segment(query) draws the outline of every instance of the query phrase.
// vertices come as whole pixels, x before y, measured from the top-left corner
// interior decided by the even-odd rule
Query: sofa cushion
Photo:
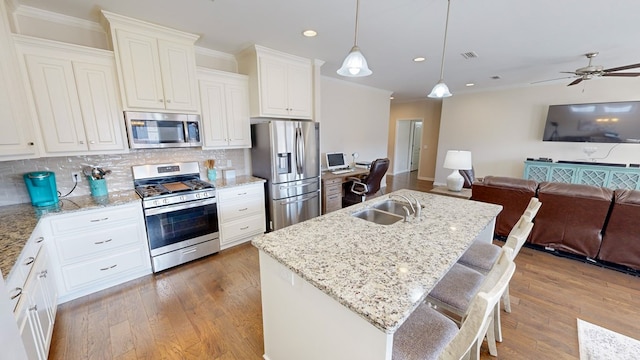
[[[598,259],[622,265],[636,270],[640,270],[640,191],[619,189],[614,191],[614,202],[606,228],[599,254]]]
[[[475,181],[472,186],[472,193],[471,200],[479,201],[502,205],[503,209],[496,219],[495,234],[506,238],[515,224],[523,213],[527,206],[531,198],[535,196],[538,184],[536,181],[517,178],[491,176],[487,176],[481,181]]]
[[[613,197],[613,190],[606,188],[585,185],[548,182],[541,182],[538,189],[538,197],[543,204],[535,219],[535,224],[531,236],[531,243],[591,258],[595,258],[598,253],[602,239],[602,232]]]

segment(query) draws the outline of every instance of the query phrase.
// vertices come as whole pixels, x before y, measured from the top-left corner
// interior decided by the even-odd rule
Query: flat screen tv
[[[543,137],[543,141],[580,142],[613,143],[640,143],[640,101],[624,102],[594,103],[583,104],[550,105],[547,116]]]

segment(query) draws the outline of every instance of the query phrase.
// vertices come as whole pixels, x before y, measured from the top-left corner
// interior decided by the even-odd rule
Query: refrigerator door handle
[[[304,167],[304,158],[305,154],[304,147],[305,146],[301,128],[297,126],[296,131],[296,138],[295,142],[296,150],[296,160],[297,170],[298,174],[302,174]]]
[[[287,201],[280,201],[279,204],[282,205],[286,205],[291,204],[298,203],[310,200],[316,197],[318,197],[318,194],[316,194],[303,198],[295,200]]]

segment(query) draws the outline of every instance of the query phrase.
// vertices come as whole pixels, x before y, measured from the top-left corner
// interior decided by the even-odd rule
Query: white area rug
[[[640,359],[640,341],[609,330],[579,319],[577,319],[580,360],[636,360]]]

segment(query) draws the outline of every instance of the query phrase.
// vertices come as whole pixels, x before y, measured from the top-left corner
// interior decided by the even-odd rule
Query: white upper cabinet
[[[4,1],[0,1],[0,130],[0,161],[4,160],[21,159],[35,157],[38,149],[32,128],[32,120],[29,116],[28,106],[26,102],[26,93],[20,76],[19,67],[9,26],[7,21]]]
[[[111,52],[16,35],[15,42],[23,64],[23,68],[32,96],[32,107],[38,122],[44,144],[43,149],[44,155],[55,156],[66,154],[122,152],[126,151],[122,112],[117,91],[114,58]]]
[[[163,110],[194,113],[198,113],[198,99],[196,73],[195,50],[194,44],[198,36],[159,26],[108,12],[103,10],[103,14],[109,22],[125,110]]]
[[[198,72],[198,78],[203,129],[203,148],[251,148],[248,85],[248,76],[200,68]]]
[[[239,68],[242,73],[249,75],[250,79],[251,117],[269,117],[295,119],[311,119],[313,111],[313,84],[312,80],[313,74],[311,60],[268,49],[257,45],[239,55]]]

